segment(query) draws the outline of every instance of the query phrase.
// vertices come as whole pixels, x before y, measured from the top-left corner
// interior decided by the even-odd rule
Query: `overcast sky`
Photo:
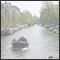
[[[8,4],[10,2],[11,4],[12,5],[17,6],[20,10],[21,12],[25,10],[28,10],[32,15],[33,17],[35,15],[39,17],[40,16],[39,11],[42,5],[42,2],[41,4],[42,1],[6,1]],[[51,1],[55,4],[60,1]],[[5,3],[5,1],[1,1],[1,3]]]

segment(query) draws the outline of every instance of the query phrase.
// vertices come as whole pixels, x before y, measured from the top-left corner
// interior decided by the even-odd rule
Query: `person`
[[[20,38],[17,40],[20,41]]]
[[[23,41],[27,42],[26,37],[25,39],[23,35]]]
[[[24,39],[24,36],[23,37]]]
[[[19,42],[21,37],[18,39]]]
[[[13,42],[16,41],[14,37]]]
[[[22,40],[22,37],[21,37],[17,40],[20,41]]]
[[[20,40],[22,40],[22,37],[20,37]]]

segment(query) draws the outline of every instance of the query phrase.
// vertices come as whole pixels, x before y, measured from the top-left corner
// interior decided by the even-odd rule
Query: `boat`
[[[55,33],[59,30],[55,29],[54,28],[53,33]]]
[[[55,32],[58,34],[59,34],[59,31]]]
[[[50,31],[53,31],[54,29],[55,28],[50,28]]]
[[[59,29],[55,29],[54,28],[53,33],[55,33],[59,34]]]
[[[13,30],[13,31],[17,31],[19,29],[14,27]]]
[[[18,40],[12,41],[12,44],[13,48],[24,48],[29,46],[29,41],[26,39],[25,41],[21,40],[20,41]]]
[[[13,31],[6,30],[2,30],[4,31],[1,31],[1,36],[6,36],[10,35],[14,33]]]
[[[53,59],[53,56],[47,56],[47,59]]]
[[[50,25],[45,25],[46,28],[50,27],[48,26]]]

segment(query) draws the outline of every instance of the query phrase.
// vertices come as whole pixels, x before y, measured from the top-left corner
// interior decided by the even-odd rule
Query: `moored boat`
[[[55,29],[54,28],[53,33],[55,33],[59,30]]]
[[[13,28],[13,31],[17,31],[19,29],[17,28]]]
[[[55,32],[58,34],[59,34],[59,31]]]
[[[10,35],[14,33],[13,31],[6,30],[2,30],[4,31],[1,31],[1,36],[5,36]]]
[[[55,28],[50,28],[50,31],[53,31],[54,29]]]
[[[46,28],[50,27],[48,26],[50,25],[45,25]]]

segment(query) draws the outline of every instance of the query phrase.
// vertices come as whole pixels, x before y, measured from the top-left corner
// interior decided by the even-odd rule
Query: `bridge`
[[[41,22],[35,22],[27,25],[30,25],[28,26],[33,25],[34,27],[35,24],[39,26],[39,24],[44,24]]]

